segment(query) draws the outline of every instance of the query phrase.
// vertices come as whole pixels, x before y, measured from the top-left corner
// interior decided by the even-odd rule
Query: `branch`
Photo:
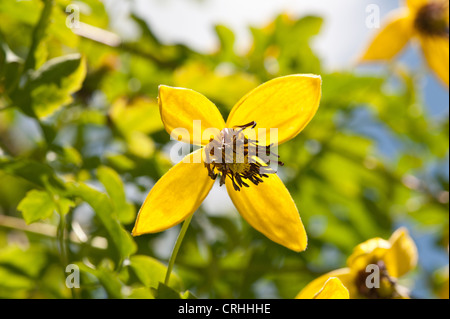
[[[10,216],[0,215],[0,228],[3,228],[17,230],[27,233],[51,238],[57,240],[57,227],[53,225],[42,223],[35,223],[28,225],[26,223],[23,219]],[[77,223],[73,225],[74,232],[73,230],[68,237],[71,243],[78,244],[89,244],[94,248],[102,250],[106,249],[108,244],[107,239],[103,237],[96,236],[88,243],[88,239]]]

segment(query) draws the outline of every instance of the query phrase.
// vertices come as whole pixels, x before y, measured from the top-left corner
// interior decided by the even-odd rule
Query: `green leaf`
[[[105,166],[100,166],[97,171],[97,176],[99,180],[104,186],[110,198],[115,211],[120,222],[127,224],[131,223],[135,218],[135,211],[134,206],[126,201],[126,195],[124,191],[124,186],[120,177],[118,173],[112,169]]]
[[[131,294],[128,297],[128,298],[133,299],[154,299],[154,296],[150,289],[145,287],[140,287],[132,290]]]
[[[96,190],[84,184],[71,184],[70,191],[72,195],[80,197],[82,199],[92,207],[99,219],[106,229],[119,253],[120,256],[124,258],[133,254],[137,248],[135,243],[131,236],[121,225],[117,217],[114,213],[114,209],[107,195]]]
[[[229,109],[243,96],[260,84],[257,78],[250,74],[242,72],[234,72],[222,74],[211,69],[205,64],[197,62],[191,62],[178,69],[174,77],[175,86],[182,87],[186,87],[200,92],[209,98],[224,105]]]
[[[41,272],[45,266],[48,258],[46,253],[45,248],[35,245],[30,246],[28,249],[23,249],[15,245],[12,245],[0,250],[0,267],[3,266],[8,268],[21,275],[28,276],[26,277],[36,278]]]
[[[162,130],[164,127],[160,117],[159,108],[157,101],[143,98],[137,98],[128,103],[125,99],[119,99],[111,106],[110,115],[115,124],[122,134],[126,136],[135,131],[147,134],[151,134],[158,131]]]
[[[167,269],[167,268],[164,264],[157,260],[148,256],[139,255],[135,255],[130,258],[130,267],[145,287],[157,288],[159,283],[164,281]],[[181,289],[181,280],[176,274],[172,273],[170,279],[169,283],[169,287],[176,289]]]
[[[36,68],[36,54],[39,50],[39,46],[41,45],[46,34],[47,28],[51,21],[51,15],[54,3],[54,0],[46,0],[42,9],[40,13],[40,16],[38,21],[35,25],[31,34],[31,44],[28,51],[27,57],[24,64],[24,71],[33,70]]]
[[[78,167],[80,167],[82,164],[83,160],[81,155],[74,147],[68,146],[66,146],[62,148],[63,154],[63,161],[74,165]]]
[[[116,299],[123,299],[122,289],[124,286],[123,282],[120,279],[118,274],[108,267],[107,263],[104,262],[99,265],[98,268],[94,269],[85,265],[86,264],[78,263],[77,264],[82,272],[88,273],[94,276],[102,286],[105,290],[109,298]],[[80,283],[83,285],[83,282]]]
[[[33,25],[37,22],[39,18],[39,14],[42,7],[41,1],[0,1],[0,19],[2,15],[4,15],[15,20],[28,24]]]
[[[23,217],[27,224],[29,224],[50,217],[56,209],[55,205],[52,199],[48,193],[44,191],[33,190],[28,192],[25,198],[20,202],[18,206],[18,210],[22,212]]]
[[[45,191],[36,190],[32,190],[27,193],[25,198],[19,203],[17,209],[22,212],[24,219],[27,224],[30,224],[43,219],[51,217],[55,211],[61,214],[65,215],[74,204],[71,200],[65,198],[61,198],[55,197],[51,195]]]
[[[156,299],[181,299],[181,297],[180,293],[166,285],[162,283],[159,283],[157,290],[153,288],[152,290]]]
[[[34,285],[34,281],[26,276],[20,275],[11,270],[7,268],[0,267],[0,287],[10,289],[31,289]],[[1,291],[4,289],[0,289],[0,295],[2,295]],[[1,296],[5,298],[7,297],[5,296]]]
[[[80,89],[86,74],[86,68],[84,59],[78,54],[72,54],[48,60],[39,70],[31,72],[29,80],[23,89],[16,90],[12,95],[13,102],[17,105],[28,115],[35,115],[40,118],[49,116],[61,107],[73,101],[71,94]]]
[[[15,82],[19,74],[20,66],[23,64],[23,60],[12,51],[11,51],[9,47],[3,40],[0,33],[0,91],[3,84],[5,91],[8,91]]]
[[[160,282],[157,288],[150,288],[153,293],[155,299],[197,299],[197,297],[189,291],[185,291],[184,293],[181,293],[174,289]]]
[[[13,161],[0,159],[0,168],[9,174],[20,177],[40,187],[44,188],[51,189],[52,193],[59,194],[65,190],[64,184],[55,174],[52,168],[49,166],[33,160],[25,159],[18,159]]]
[[[185,292],[181,294],[181,299],[198,299],[193,293],[188,290],[186,291]]]
[[[220,48],[219,52],[221,56],[221,58],[225,60],[232,59],[234,56],[234,51],[235,37],[234,33],[230,29],[223,25],[217,25],[216,27],[215,25],[215,30],[220,42]]]

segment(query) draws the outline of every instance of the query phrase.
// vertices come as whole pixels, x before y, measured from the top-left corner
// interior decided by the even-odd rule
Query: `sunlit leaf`
[[[130,266],[133,270],[139,279],[146,287],[157,288],[160,282],[164,282],[165,277],[167,269],[167,267],[159,261],[153,258],[147,256],[139,255],[135,255],[130,258]],[[170,279],[169,286],[175,289],[181,289],[181,283],[180,279],[176,274],[172,273]]]
[[[98,167],[97,173],[98,179],[104,186],[109,196],[114,207],[114,211],[115,211],[120,222],[127,224],[133,221],[135,217],[135,211],[134,206],[127,202],[123,183],[119,175],[112,169],[106,166]]]
[[[16,246],[10,246],[0,251],[0,265],[8,266],[25,275],[32,277],[37,277],[41,271],[45,266],[48,257],[46,252],[43,247],[36,246],[32,246],[27,249],[23,249]]]
[[[21,211],[26,222],[29,224],[49,217],[55,212],[65,215],[74,204],[71,200],[65,198],[61,198],[55,197],[45,191],[33,190],[28,192],[25,198],[20,202],[18,206],[18,210]]]
[[[24,88],[14,93],[13,98],[14,102],[24,110],[28,114],[33,114],[33,112],[39,117],[44,117],[51,114],[61,107],[71,102],[72,100],[71,94],[79,90],[84,79],[86,71],[85,63],[79,54],[74,54],[61,57],[55,58],[47,62],[38,70],[31,73],[30,79],[27,83]]]
[[[131,236],[121,225],[116,214],[114,214],[114,208],[107,195],[96,190],[84,184],[72,184],[70,192],[74,195],[79,197],[89,204],[94,210],[97,216],[107,231],[119,253],[123,257],[128,257],[136,251],[136,245]]]

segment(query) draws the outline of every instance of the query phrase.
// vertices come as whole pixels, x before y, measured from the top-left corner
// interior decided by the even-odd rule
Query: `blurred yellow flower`
[[[439,297],[442,299],[449,299],[449,283],[448,268],[447,271],[447,276],[443,284],[442,284],[441,288],[439,292]]]
[[[351,299],[369,298],[372,299],[385,299],[408,298],[408,291],[397,283],[397,279],[416,267],[418,256],[417,249],[406,229],[401,228],[394,232],[390,239],[386,240],[379,238],[374,238],[362,243],[355,248],[352,254],[347,260],[347,267],[330,272],[316,279],[310,283],[297,295],[296,299],[311,299],[329,279],[334,277],[339,279],[348,290]]]
[[[449,0],[406,0],[406,7],[401,8],[393,12],[386,23],[385,27],[377,34],[361,58],[362,62],[389,60],[396,56],[406,45],[413,38],[419,41],[425,58],[429,67],[448,88],[449,84]]]
[[[447,264],[447,266],[437,270],[435,273],[435,277],[434,279],[436,287],[436,292],[439,298],[442,299],[449,299],[449,267]]]
[[[217,176],[221,174],[220,185],[225,184],[229,195],[240,214],[250,225],[273,241],[297,252],[305,250],[307,245],[307,236],[295,204],[288,191],[281,180],[270,167],[260,162],[258,152],[254,163],[249,162],[248,148],[250,144],[257,145],[258,141],[244,137],[244,157],[238,160],[236,151],[231,163],[221,164],[204,160],[214,156],[210,148],[214,147],[222,152],[232,141],[225,141],[233,136],[232,132],[240,134],[247,128],[258,126],[267,130],[274,128],[278,129],[278,144],[282,144],[299,134],[314,116],[319,106],[321,95],[321,77],[314,75],[292,75],[274,79],[259,86],[242,98],[232,109],[226,123],[216,106],[203,95],[192,90],[165,86],[159,87],[159,102],[161,117],[166,130],[170,134],[176,131],[176,136],[185,142],[205,147],[192,153],[166,173],[152,188],[140,210],[133,231],[134,236],[162,231],[180,223],[192,215],[203,201],[211,189]],[[216,133],[212,139],[209,128],[216,128]],[[268,152],[271,145],[264,144],[263,149]],[[183,130],[188,132],[189,136],[177,134]],[[201,125],[195,125],[200,119]],[[196,164],[195,158],[201,158]]]
[[[348,290],[343,284],[339,278],[333,277],[329,277],[323,286],[317,293],[312,296],[312,299],[349,299],[349,294]],[[300,299],[298,295],[296,299]]]

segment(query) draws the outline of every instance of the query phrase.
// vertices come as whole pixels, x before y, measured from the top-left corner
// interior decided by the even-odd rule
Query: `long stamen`
[[[246,128],[254,129],[258,123],[254,121],[240,126],[236,126],[232,129],[225,129],[221,131],[221,135],[211,140],[209,144],[205,147],[207,163],[205,165],[208,171],[208,174],[214,181],[220,173],[221,176],[220,181],[220,185],[224,184],[227,177],[231,180],[234,189],[239,192],[242,187],[251,187],[245,180],[249,180],[252,184],[257,185],[263,182],[263,178],[268,178],[270,174],[276,174],[275,170],[268,165],[271,163],[276,163],[281,166],[285,165],[279,160],[279,156],[271,150],[274,144],[266,145],[260,145],[258,140],[250,139],[245,136],[243,132]],[[251,154],[251,150],[255,150]]]

